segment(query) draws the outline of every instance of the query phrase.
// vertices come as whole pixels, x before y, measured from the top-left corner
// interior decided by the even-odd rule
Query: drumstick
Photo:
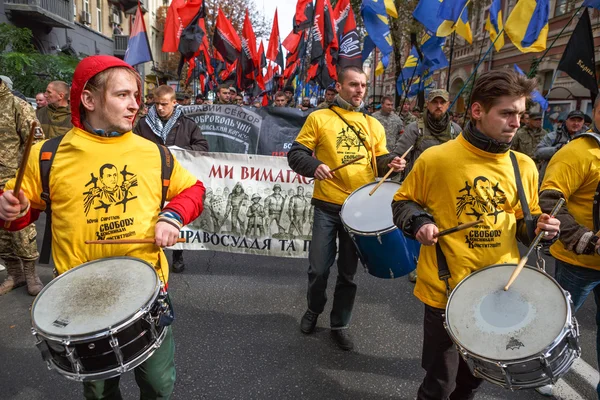
[[[458,231],[463,230],[484,222],[483,218],[479,220],[462,224],[459,225],[439,232],[435,235],[434,234],[434,238],[438,238]]]
[[[14,188],[13,189],[13,194],[18,198],[21,186],[29,156],[35,134],[35,131],[37,127],[37,121],[33,121],[31,126],[29,135],[26,142],[16,179]],[[4,228],[7,229],[11,226],[11,221],[6,221],[4,224]]]
[[[346,162],[339,166],[329,171],[332,173],[356,162],[366,157],[363,155],[359,155],[359,156]],[[309,183],[314,181],[316,179],[312,178],[314,179],[309,180]]]
[[[541,239],[546,233],[546,231],[541,231],[536,237],[525,255],[520,261],[515,269],[511,275],[508,282],[504,288],[506,292],[512,284],[516,279],[524,267],[527,261],[533,250],[539,243]],[[564,198],[560,198],[552,210],[550,214],[553,218],[563,205],[565,201]]]
[[[91,240],[85,241],[85,244],[150,244],[155,243],[155,239],[151,238],[146,238],[142,239],[113,239],[95,240]],[[178,238],[176,243],[183,243],[187,241],[183,238]]]
[[[383,177],[378,183],[371,191],[368,196],[372,196],[375,192],[391,174],[393,171],[392,167]],[[412,150],[413,146],[410,146],[400,158],[401,160],[405,158],[410,151]]]

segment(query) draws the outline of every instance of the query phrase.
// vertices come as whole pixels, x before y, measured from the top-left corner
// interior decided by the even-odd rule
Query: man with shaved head
[[[54,81],[49,83],[44,94],[48,106],[37,109],[36,114],[47,139],[63,135],[72,128],[71,119],[71,112],[69,106],[69,85],[62,81]]]

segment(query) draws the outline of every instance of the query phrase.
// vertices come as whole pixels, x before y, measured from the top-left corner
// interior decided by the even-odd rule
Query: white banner
[[[172,247],[178,249],[207,250],[287,257],[307,257],[312,233],[313,207],[310,203],[312,197],[313,185],[308,179],[297,174],[288,167],[287,158],[255,155],[224,153],[205,153],[172,149],[173,153],[179,162],[202,181],[206,189],[203,213],[200,217],[182,229],[181,235],[187,242]]]

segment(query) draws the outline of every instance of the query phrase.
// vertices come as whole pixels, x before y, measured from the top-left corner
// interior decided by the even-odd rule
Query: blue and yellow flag
[[[486,19],[485,28],[489,33],[491,39],[494,44],[496,51],[500,51],[504,45],[503,23],[501,5],[501,0],[493,0],[489,10],[489,14]]]
[[[381,64],[383,68],[387,67],[387,61],[393,50],[391,33],[389,28],[388,11],[385,5],[389,6],[385,0],[363,0],[361,7],[361,14],[366,31],[367,31],[369,40],[379,49],[382,54],[382,62]],[[383,69],[378,65],[376,70],[382,73]]]
[[[548,32],[549,0],[519,0],[507,20],[505,26],[505,30],[512,43],[522,52],[539,52],[545,50]]]
[[[454,31],[470,43],[472,43],[472,35],[469,21],[468,20],[468,7],[469,0],[421,0],[413,12],[413,17],[424,25],[427,30],[432,34],[441,37],[450,35]]]
[[[432,73],[437,70],[448,66],[448,61],[442,48],[446,38],[433,36],[432,37],[426,36],[425,41],[421,47],[422,60],[419,60],[418,53],[414,45],[411,51],[398,78],[397,85],[398,90],[406,91],[406,86],[413,77],[413,80],[411,85],[410,92],[418,91],[419,87],[418,83],[426,81],[432,77]],[[423,86],[420,90],[424,90]]]

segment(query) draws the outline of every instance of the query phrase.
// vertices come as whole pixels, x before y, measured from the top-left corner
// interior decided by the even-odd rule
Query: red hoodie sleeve
[[[172,211],[177,213],[182,219],[183,225],[187,225],[198,217],[203,212],[203,201],[205,192],[205,188],[201,181],[197,180],[194,185],[186,189],[171,199],[169,203],[165,207],[162,211]]]

